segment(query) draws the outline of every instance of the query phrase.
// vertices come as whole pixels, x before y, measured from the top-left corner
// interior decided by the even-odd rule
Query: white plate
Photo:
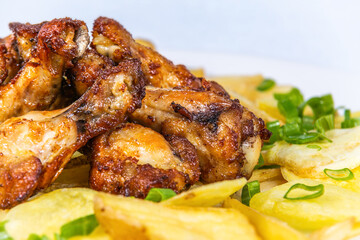
[[[307,65],[287,62],[249,56],[224,54],[176,51],[166,51],[162,54],[170,59],[176,64],[184,64],[190,67],[201,67],[205,69],[205,73],[209,76],[220,75],[247,75],[260,74],[274,79],[281,84],[289,84],[298,87],[305,96],[305,98],[331,93],[334,99],[336,107],[344,106],[355,111],[360,111],[360,75],[351,74]]]

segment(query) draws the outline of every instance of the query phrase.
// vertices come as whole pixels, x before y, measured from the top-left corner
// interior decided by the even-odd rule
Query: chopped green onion
[[[265,91],[270,89],[274,87],[276,83],[275,82],[274,80],[270,79],[264,79],[262,82],[257,88],[258,91]]]
[[[160,202],[168,199],[175,196],[176,194],[173,190],[164,188],[152,188],[148,193],[145,199],[146,200],[152,201],[155,202]]]
[[[90,234],[99,224],[94,214],[91,214],[74,220],[63,225],[60,230],[60,235],[57,236],[58,239],[67,239],[71,237],[78,236],[85,236]]]
[[[284,135],[283,139],[287,142],[289,143],[296,144],[303,144],[317,141],[320,137],[321,136],[319,133],[315,132],[305,132],[298,135]]]
[[[285,193],[284,198],[290,200],[303,200],[316,198],[321,196],[324,192],[324,185],[322,184],[317,185],[313,186],[309,186],[301,183],[297,183],[295,184],[289,188],[289,190]],[[297,189],[302,189],[308,192],[313,192],[315,193],[305,194],[304,193],[299,196],[288,196],[290,195],[294,195],[294,191]]]
[[[342,181],[346,181],[354,178],[354,174],[353,173],[350,169],[346,168],[342,168],[344,169],[335,170],[329,169],[324,169],[324,173],[329,177],[335,180]]]
[[[319,152],[322,148],[318,145],[307,145],[307,148],[314,149],[318,150]]]
[[[299,116],[299,112],[298,108],[303,102],[304,101],[303,96],[300,91],[296,88],[293,88],[289,93],[281,94],[274,94],[274,98],[278,101],[278,108],[281,114],[285,116],[287,118],[292,118],[297,117]]]
[[[40,236],[36,234],[30,234],[27,240],[50,240],[50,238],[45,235]]]
[[[243,204],[249,206],[250,200],[254,195],[260,192],[260,184],[258,180],[254,180],[256,181],[249,182],[243,187],[242,192],[241,199]]]
[[[356,118],[351,118],[351,111],[348,109],[346,109],[344,115],[344,120],[341,124],[341,128],[352,128],[358,126],[360,126],[360,119]]]
[[[306,105],[309,105],[311,108],[313,112],[315,120],[322,116],[332,114],[335,112],[333,99],[331,94],[328,94],[320,97],[314,97],[309,99],[309,100],[302,104],[300,113],[302,115]]]
[[[254,167],[254,170],[258,169],[264,165],[264,160],[262,154],[260,154],[257,165]]]
[[[319,132],[323,134],[324,132],[335,128],[334,119],[334,115],[332,114],[328,115],[327,115],[319,117],[315,122],[315,127],[317,130]]]
[[[13,239],[7,232],[5,228],[5,224],[9,221],[2,221],[4,222],[0,222],[0,240],[13,240]]]
[[[303,116],[302,119],[302,129],[306,131],[309,131],[314,129],[315,128],[314,124],[314,120],[313,117],[307,116]]]
[[[279,135],[280,126],[280,122],[278,120],[276,121],[266,123],[266,126],[267,128],[272,134],[268,142],[270,144],[272,144],[277,141],[281,139]]]

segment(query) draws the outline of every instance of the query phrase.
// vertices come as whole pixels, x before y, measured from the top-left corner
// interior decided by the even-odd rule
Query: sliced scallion
[[[258,180],[254,180],[256,181],[249,182],[243,187],[242,192],[241,199],[243,204],[249,206],[250,200],[254,195],[260,192],[260,184]]]
[[[146,200],[156,202],[160,202],[168,199],[176,195],[176,194],[173,190],[164,188],[152,188],[148,193],[145,199]]]
[[[336,170],[330,169],[324,169],[324,173],[329,177],[335,180],[342,181],[346,181],[354,178],[354,174],[353,173],[350,169],[346,168],[341,169]]]
[[[85,236],[90,234],[99,224],[94,214],[93,214],[78,218],[74,220],[63,225],[60,230],[61,231],[59,235],[56,237],[59,239],[67,239],[71,237],[78,236]]]
[[[5,226],[8,221],[2,221],[4,222],[0,222],[0,239],[3,240],[13,240],[13,239],[7,232],[5,228]]]
[[[283,135],[283,138],[286,142],[294,144],[302,144],[309,143],[317,141],[320,137],[321,136],[319,133],[315,132],[306,132],[296,135]]]
[[[45,235],[42,235],[40,236],[36,234],[30,234],[27,240],[50,240],[50,238]]]
[[[304,109],[306,105],[310,106],[313,112],[315,120],[316,119],[320,118],[319,117],[331,114],[335,114],[333,113],[335,112],[333,99],[331,94],[329,94],[319,97],[315,97],[311,98],[304,103],[301,107],[302,110],[300,111],[302,115]]]
[[[344,113],[344,120],[341,124],[341,128],[352,128],[358,126],[360,126],[360,119],[356,118],[351,118],[351,111],[348,109],[346,109]]]
[[[268,142],[268,144],[272,144],[277,141],[280,140],[279,131],[280,127],[280,123],[277,119],[277,121],[268,122],[266,125],[267,128],[272,134]]]
[[[292,118],[297,117],[299,116],[299,112],[298,108],[303,102],[304,101],[303,96],[300,91],[296,88],[293,88],[289,93],[279,94],[274,94],[274,98],[278,101],[278,108],[281,114],[287,118]]]
[[[265,91],[269,90],[274,87],[276,83],[275,82],[273,79],[264,79],[262,82],[257,88],[258,91]]]
[[[322,184],[317,185],[313,186],[309,186],[301,183],[297,183],[295,184],[289,188],[289,190],[285,193],[284,198],[288,200],[303,200],[316,198],[321,196],[324,192],[324,185]],[[293,193],[298,189],[301,189],[306,191],[306,193],[298,194]]]
[[[329,114],[329,115],[322,116],[318,118],[315,122],[315,127],[317,130],[319,132],[323,134],[326,131],[330,130],[335,128],[334,120],[334,116],[333,114]]]
[[[307,145],[307,148],[314,149],[318,150],[319,152],[322,148],[318,145]]]

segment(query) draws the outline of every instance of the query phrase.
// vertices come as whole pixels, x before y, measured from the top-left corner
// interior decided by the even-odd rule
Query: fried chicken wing
[[[17,73],[20,69],[22,62],[21,58],[18,52],[15,35],[11,34],[5,38],[0,40],[0,84],[3,85],[7,84]]]
[[[12,28],[15,32],[17,37],[22,32],[24,36],[19,45],[21,54],[23,58],[27,59],[24,65],[15,77],[7,84],[0,87],[0,123],[8,118],[21,115],[32,110],[42,110],[51,109],[59,98],[61,87],[62,77],[65,69],[71,66],[71,61],[76,57],[82,56],[89,42],[87,28],[84,22],[67,18],[63,19],[56,19],[51,21],[40,26],[36,25],[32,33],[28,28],[32,27],[17,24],[13,24]],[[35,47],[27,46],[32,44],[30,36],[34,36],[39,27],[40,28],[36,38],[36,43]],[[21,32],[18,28],[22,29]]]
[[[92,47],[96,49],[101,54],[110,57],[113,61],[117,63],[129,57],[136,58],[140,60],[142,64],[142,69],[152,86],[163,88],[177,88],[203,90],[213,91],[219,94],[229,96],[225,90],[220,85],[215,82],[207,81],[201,78],[197,78],[183,65],[175,65],[170,61],[151,48],[145,46],[136,42],[125,28],[115,20],[103,17],[100,17],[94,22]]]
[[[43,112],[31,112],[23,116],[9,119],[0,124],[0,208],[9,208],[29,198],[34,192],[47,186],[57,177],[74,152],[85,144],[90,139],[115,127],[124,121],[128,113],[133,111],[141,105],[141,100],[144,95],[144,78],[140,68],[140,63],[135,60],[127,60],[103,74],[84,95],[66,109]]]
[[[167,140],[160,134],[150,129],[137,124],[128,123],[122,125],[117,128],[99,136],[92,143],[92,167],[90,175],[90,185],[93,189],[116,194],[121,194],[127,196],[134,196],[140,198],[144,198],[150,189],[154,187],[173,189],[176,193],[186,189],[199,179],[200,172],[199,165],[195,148],[189,141],[184,138],[175,136],[167,136]]]
[[[268,139],[270,135],[269,131],[264,128],[264,122],[244,107],[240,105],[238,101],[227,98],[208,91],[175,90],[154,88],[148,87],[146,91],[146,95],[143,101],[142,107],[134,112],[131,116],[132,120],[145,126],[161,132],[165,135],[175,135],[184,137],[190,141],[196,148],[199,158],[201,170],[201,179],[205,182],[212,182],[241,177],[241,176],[250,177],[253,169],[257,163],[262,145],[262,140]]]

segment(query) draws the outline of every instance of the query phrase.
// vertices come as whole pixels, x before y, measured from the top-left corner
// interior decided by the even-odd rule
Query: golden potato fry
[[[248,180],[249,182],[257,180],[261,183],[262,182],[276,178],[282,178],[281,172],[280,168],[274,168],[272,169],[258,169],[254,171],[250,179]]]
[[[348,239],[352,232],[353,227],[355,223],[355,218],[351,218],[344,221],[335,224],[329,227],[324,228],[314,232],[310,235],[310,239],[313,240],[343,240]]]
[[[156,50],[155,45],[149,40],[138,38],[134,40],[136,41],[136,42],[140,44],[150,48],[154,50]]]
[[[300,230],[309,231],[319,230],[320,228],[330,226],[338,222],[346,220],[354,216],[358,222],[360,219],[360,211],[358,204],[360,201],[360,194],[334,185],[324,184],[324,194],[321,196],[316,198],[305,200],[288,200],[283,197],[290,187],[296,183],[301,183],[312,186],[319,184],[319,182],[308,179],[301,179],[296,181],[292,181],[282,185],[273,188],[267,191],[256,194],[250,201],[250,207],[251,207],[265,214],[276,217],[286,222],[290,225]]]
[[[197,207],[208,207],[216,205],[222,202],[231,195],[240,190],[247,182],[245,178],[230,180],[213,183],[205,185],[186,191],[160,203],[166,205],[190,206]]]
[[[310,148],[309,149],[307,144],[290,144],[283,141],[276,142],[271,149],[262,152],[265,164],[277,164],[295,173],[295,174],[304,178],[316,178],[320,176],[325,178],[327,176],[322,172],[325,168],[337,170],[345,168],[354,169],[360,166],[360,126],[349,129],[336,129],[328,131],[324,134],[333,142],[324,141],[315,144],[321,147],[321,150]]]
[[[100,224],[114,239],[140,239],[155,240],[170,239],[174,240],[179,239],[237,239],[259,239],[255,232],[254,228],[248,221],[246,217],[236,210],[232,209],[176,206],[168,206],[143,200],[121,197],[103,193],[100,193],[95,196],[95,213]]]
[[[257,232],[262,239],[267,240],[289,240],[287,239],[296,240],[308,240],[308,238],[302,233],[296,230],[291,227],[286,223],[279,220],[273,217],[265,215],[243,204],[237,200],[228,198],[224,202],[224,208],[233,208],[239,211],[246,216],[249,220],[251,224],[255,226]]]
[[[55,233],[59,233],[62,225],[80,217],[88,215],[93,213],[93,199],[96,192],[92,190],[83,188],[77,188],[71,189],[61,189],[38,196],[29,201],[10,209],[4,220],[8,221],[5,226],[6,230],[10,236],[15,239],[27,239],[30,234],[46,235],[50,237],[54,236]]]

